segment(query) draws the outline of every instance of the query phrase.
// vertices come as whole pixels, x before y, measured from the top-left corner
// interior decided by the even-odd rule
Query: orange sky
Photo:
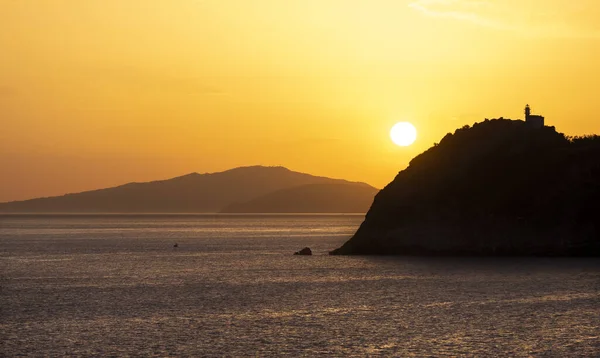
[[[193,172],[213,172],[244,165],[282,165],[302,172],[363,181],[382,188],[415,156],[458,127],[493,117],[521,118],[526,102],[560,131],[571,134],[599,133],[600,93],[600,3],[592,0],[179,0],[0,0],[0,201],[54,195],[116,185],[132,181],[162,179]],[[417,142],[409,148],[395,147],[388,137],[389,130],[396,121],[411,121],[420,132]]]

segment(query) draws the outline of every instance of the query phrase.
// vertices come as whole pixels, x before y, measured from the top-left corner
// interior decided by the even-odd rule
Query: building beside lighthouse
[[[543,116],[539,115],[535,115],[531,114],[531,110],[529,105],[527,104],[525,108],[525,122],[530,126],[534,128],[540,129],[544,127],[544,123],[545,119]]]

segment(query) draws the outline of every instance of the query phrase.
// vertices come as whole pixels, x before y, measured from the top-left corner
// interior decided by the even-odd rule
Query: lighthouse
[[[533,128],[540,129],[544,127],[545,118],[543,116],[539,115],[532,115],[530,106],[527,104],[525,108],[525,121],[527,124]]]

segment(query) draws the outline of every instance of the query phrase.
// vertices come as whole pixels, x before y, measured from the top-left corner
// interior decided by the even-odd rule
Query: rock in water
[[[294,255],[303,255],[308,256],[312,255],[312,252],[310,248],[306,247],[301,250],[297,252],[294,253]]]
[[[600,256],[600,165],[600,136],[568,137],[555,131],[554,127],[533,128],[522,121],[499,119],[464,127],[444,137],[441,142],[413,159],[403,171],[377,195],[363,223],[351,239],[330,254],[353,255],[450,255],[495,256],[509,255],[540,256]]]

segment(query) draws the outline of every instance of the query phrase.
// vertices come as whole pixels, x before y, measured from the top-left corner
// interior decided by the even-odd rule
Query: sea
[[[6,215],[0,216],[0,357],[172,356],[180,357],[447,357],[600,357],[600,259],[584,258],[456,258],[329,256],[328,252],[348,240],[363,220],[363,215]],[[313,256],[293,256],[294,252],[308,246],[313,250]]]

